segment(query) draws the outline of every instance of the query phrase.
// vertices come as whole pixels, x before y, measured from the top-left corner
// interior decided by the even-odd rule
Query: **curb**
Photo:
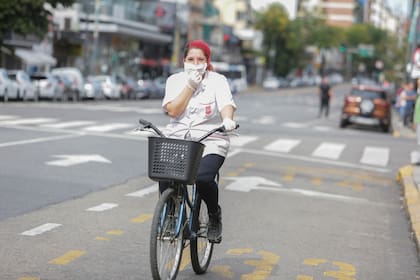
[[[410,221],[412,233],[416,244],[418,255],[420,252],[420,195],[414,180],[413,173],[413,168],[410,164],[399,169],[397,177],[397,181],[402,185],[402,189],[404,198],[404,206],[406,209]]]

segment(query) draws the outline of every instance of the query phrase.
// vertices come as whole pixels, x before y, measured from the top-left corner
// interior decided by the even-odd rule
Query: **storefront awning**
[[[57,61],[56,60],[55,58],[48,54],[27,49],[23,49],[19,48],[15,50],[15,55],[23,60],[23,62],[27,64],[28,65],[36,65],[40,66],[45,65],[55,65]]]

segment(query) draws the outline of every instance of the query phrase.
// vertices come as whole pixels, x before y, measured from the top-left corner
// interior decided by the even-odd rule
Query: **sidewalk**
[[[401,184],[402,188],[403,198],[404,198],[403,202],[409,218],[412,234],[417,247],[418,254],[420,254],[420,165],[410,164],[407,165],[400,168],[397,175],[397,181]],[[403,136],[404,137],[413,138],[413,141],[417,141],[416,136],[414,129],[399,126],[396,121],[393,121],[394,132],[393,133],[395,137]],[[393,114],[393,120],[398,120],[398,116],[399,115]]]

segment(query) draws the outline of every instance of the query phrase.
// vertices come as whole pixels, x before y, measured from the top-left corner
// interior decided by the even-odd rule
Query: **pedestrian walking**
[[[323,111],[325,111],[325,117],[328,117],[329,113],[330,101],[332,97],[332,90],[330,85],[326,76],[324,76],[321,81],[319,88],[320,105],[319,116],[320,117],[322,117]]]

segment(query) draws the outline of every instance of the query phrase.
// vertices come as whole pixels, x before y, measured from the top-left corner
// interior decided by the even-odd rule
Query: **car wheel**
[[[339,126],[341,127],[339,128],[344,128],[348,125],[348,121],[345,119],[341,119],[340,122]]]
[[[390,125],[386,124],[382,124],[381,127],[381,128],[384,133],[386,133],[390,132]]]

